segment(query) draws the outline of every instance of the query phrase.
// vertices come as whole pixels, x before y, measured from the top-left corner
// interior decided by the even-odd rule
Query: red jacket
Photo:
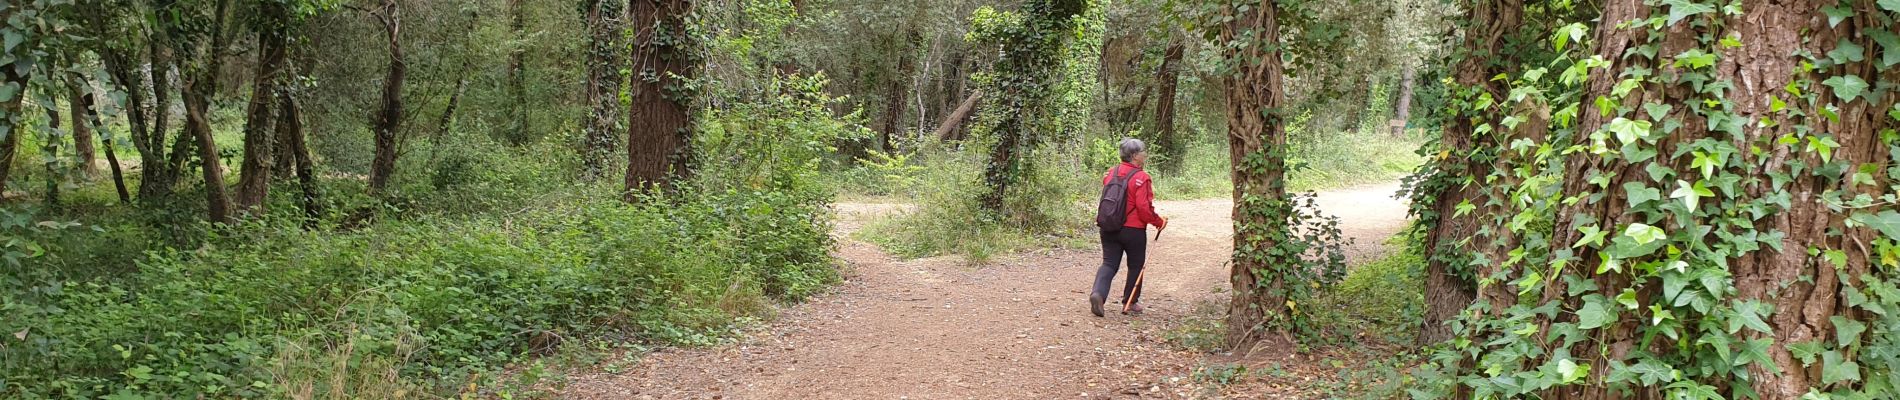
[[[1152,182],[1150,176],[1140,168],[1130,163],[1124,162],[1108,171],[1103,178],[1103,184],[1107,185],[1113,178],[1124,176],[1131,170],[1134,175],[1128,179],[1127,218],[1123,227],[1141,229],[1161,223],[1161,218],[1156,213],[1153,207],[1153,197]]]

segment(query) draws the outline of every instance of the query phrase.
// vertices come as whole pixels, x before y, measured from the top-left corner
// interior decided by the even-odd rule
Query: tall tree
[[[96,152],[94,143],[96,139],[91,125],[83,122],[90,111],[91,93],[81,87],[89,87],[90,83],[81,78],[71,78],[68,85],[70,96],[68,100],[69,114],[73,120],[71,131],[74,147],[74,161],[78,168],[78,172],[84,177],[90,178],[98,173],[95,163]]]
[[[240,213],[260,214],[264,212],[277,148],[275,122],[272,107],[276,102],[278,88],[281,83],[288,45],[289,14],[288,5],[277,1],[266,1],[258,3],[257,16],[258,54],[252,94],[248,106],[244,135],[244,149],[238,189],[234,199]]]
[[[180,25],[173,28],[184,34],[173,39],[189,57],[174,60],[183,76],[186,129],[195,142],[206,189],[208,216],[211,221],[221,223],[231,222],[231,200],[226,194],[226,185],[222,163],[209,120],[211,98],[216,95],[223,58],[228,46],[225,29],[230,0],[217,0],[213,8],[212,25],[203,28]]]
[[[686,19],[694,7],[690,0],[632,0],[630,25],[643,28],[636,30],[632,70],[635,77],[631,91],[632,102],[629,112],[627,151],[629,159],[625,184],[630,202],[636,190],[665,184],[671,176],[686,174],[684,161],[692,116],[691,112],[692,90],[685,84],[696,74],[700,57],[697,42]]]
[[[1178,171],[1184,160],[1180,159],[1186,155],[1180,147],[1175,127],[1176,112],[1175,108],[1180,72],[1180,65],[1184,51],[1184,43],[1175,40],[1164,50],[1162,62],[1157,71],[1156,85],[1158,97],[1154,114],[1155,136],[1153,152],[1162,155],[1162,169],[1171,172]]]
[[[78,100],[73,111],[74,115],[85,115],[83,124],[88,126],[88,130],[98,134],[118,197],[121,203],[127,203],[132,200],[125,181],[122,166],[116,155],[116,137],[107,131],[110,127],[104,123],[97,110],[95,94],[90,85],[79,85],[75,96]],[[75,121],[76,128],[81,122]]]
[[[372,122],[375,152],[372,162],[369,180],[369,191],[373,194],[382,194],[394,172],[398,155],[398,132],[403,116],[402,92],[407,70],[407,63],[401,46],[401,10],[398,0],[384,0],[380,9],[371,13],[384,26],[389,59],[382,85],[382,92],[378,109]]]
[[[1285,103],[1278,5],[1275,0],[1239,0],[1224,2],[1219,14],[1218,37],[1230,69],[1225,76],[1229,143],[1235,208],[1233,212],[1235,251],[1230,276],[1234,292],[1228,310],[1228,342],[1237,345],[1252,343],[1268,333],[1263,326],[1287,313],[1284,277],[1271,273],[1273,259],[1262,254],[1280,245],[1289,234],[1285,221],[1292,209],[1284,187],[1286,132],[1279,108]]]
[[[1393,116],[1389,123],[1392,137],[1403,137],[1410,117],[1410,111],[1416,77],[1417,67],[1409,63],[1403,67],[1400,75],[1399,90],[1394,106]]]
[[[1477,130],[1480,124],[1496,116],[1492,109],[1471,111],[1455,106],[1449,111],[1454,116],[1444,129],[1439,144],[1441,155],[1434,159],[1430,176],[1415,191],[1414,216],[1420,219],[1419,225],[1424,230],[1422,250],[1426,260],[1424,297],[1426,304],[1417,341],[1423,345],[1451,339],[1452,331],[1447,323],[1475,299],[1477,287],[1471,265],[1476,247],[1485,244],[1474,239],[1488,216],[1478,213],[1456,211],[1461,205],[1482,204],[1486,184],[1482,178],[1489,171],[1488,156],[1497,143]],[[1474,102],[1479,98],[1504,99],[1506,86],[1491,78],[1505,72],[1505,63],[1492,60],[1502,55],[1508,34],[1522,25],[1524,8],[1521,0],[1467,2],[1464,31],[1456,58],[1454,77],[1459,93]],[[1500,261],[1495,251],[1483,260]]]
[[[911,85],[911,77],[915,68],[913,57],[922,40],[921,34],[914,26],[898,36],[898,59],[893,67],[895,71],[890,75],[886,85],[885,108],[879,130],[879,146],[882,151],[894,152],[892,137],[901,129],[904,110],[904,100]]]
[[[986,189],[978,200],[983,208],[994,213],[1007,213],[1004,202],[1011,188],[1031,173],[1025,158],[1040,145],[1046,134],[1039,121],[1051,114],[1046,104],[1057,85],[1058,72],[1076,16],[1087,11],[1088,2],[1081,0],[1033,0],[1024,5],[1020,26],[995,26],[992,35],[1001,43],[1001,57],[994,66],[996,99],[992,102],[998,114],[987,130],[994,138],[984,176]]]
[[[609,159],[615,151],[616,138],[615,123],[622,84],[619,67],[624,47],[620,47],[621,23],[625,9],[626,0],[586,0],[584,10],[589,31],[588,66],[586,97],[590,105],[590,111],[584,124],[585,130],[583,141],[583,176],[588,179],[594,179],[604,175]]]
[[[0,121],[0,153],[0,200],[4,200],[6,187],[10,181],[12,169],[20,141],[21,127],[24,121],[22,114],[27,85],[31,77],[31,68],[30,43],[21,42],[5,48],[5,58],[0,60],[0,74],[4,79],[0,84]],[[34,10],[22,7],[0,7],[0,21],[11,21],[21,13],[34,12]],[[31,38],[31,32],[23,28],[0,24],[0,30],[4,30],[9,36]]]

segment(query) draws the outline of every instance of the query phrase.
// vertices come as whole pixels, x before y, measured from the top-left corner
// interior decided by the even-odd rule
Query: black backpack
[[[1120,231],[1126,222],[1127,212],[1127,196],[1128,192],[1127,183],[1140,170],[1136,168],[1129,170],[1126,175],[1113,178],[1103,187],[1096,219],[1096,223],[1102,233],[1115,233]]]

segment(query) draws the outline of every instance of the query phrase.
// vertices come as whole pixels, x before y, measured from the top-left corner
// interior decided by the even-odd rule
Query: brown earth
[[[1156,209],[1172,220],[1172,227],[1150,244],[1144,315],[1095,317],[1087,311],[1086,294],[1101,256],[1098,249],[1042,250],[995,258],[989,265],[973,267],[953,257],[897,261],[870,244],[850,239],[849,233],[870,219],[906,208],[891,204],[840,204],[838,256],[846,262],[846,281],[830,293],[783,311],[773,322],[733,344],[703,349],[663,349],[648,355],[628,371],[617,373],[596,372],[572,375],[560,398],[615,399],[917,399],[1180,398],[1205,396],[1191,376],[1197,366],[1221,356],[1175,349],[1162,337],[1194,312],[1194,305],[1223,300],[1231,242],[1231,200],[1160,201]],[[1405,203],[1392,199],[1396,183],[1321,193],[1319,201],[1324,211],[1341,217],[1344,234],[1357,242],[1347,250],[1354,263],[1384,253],[1384,241],[1404,225]],[[1255,396],[1296,397],[1301,395],[1269,392]],[[1298,358],[1286,349],[1277,349],[1281,357]]]

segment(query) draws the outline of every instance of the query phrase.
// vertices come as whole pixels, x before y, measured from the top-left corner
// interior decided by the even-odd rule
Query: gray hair
[[[1136,154],[1145,152],[1145,144],[1141,140],[1133,138],[1127,138],[1120,142],[1119,149],[1121,161],[1126,162],[1131,162]]]

